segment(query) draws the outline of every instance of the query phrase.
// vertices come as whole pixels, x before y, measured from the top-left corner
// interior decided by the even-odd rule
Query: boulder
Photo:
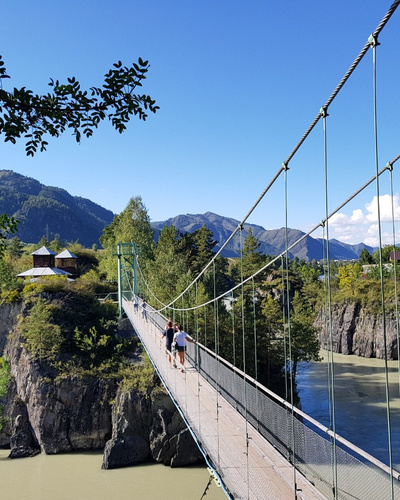
[[[108,469],[133,465],[151,460],[174,467],[191,465],[203,461],[203,457],[195,443],[181,416],[166,391],[158,386],[147,392],[131,391],[120,392],[117,396],[113,412],[113,431],[111,440],[106,443],[102,467]]]

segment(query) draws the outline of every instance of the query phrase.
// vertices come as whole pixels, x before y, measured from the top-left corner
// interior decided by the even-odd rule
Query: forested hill
[[[210,212],[204,214],[190,215],[179,215],[166,221],[152,222],[152,226],[156,231],[156,238],[160,230],[165,226],[174,225],[180,232],[192,232],[204,225],[213,232],[214,239],[218,241],[217,250],[226,241],[234,230],[238,227],[239,221],[234,219],[220,216]],[[250,227],[254,236],[259,239],[260,244],[259,251],[269,255],[278,255],[285,250],[285,228],[268,230],[260,226],[251,224],[245,224],[243,237],[246,238]],[[296,257],[309,261],[315,259],[319,261],[324,257],[322,241],[308,236],[290,252],[290,258]],[[357,245],[348,245],[336,240],[330,240],[330,259],[345,260],[357,259],[364,247],[372,254],[374,249],[361,243]],[[240,253],[240,237],[238,233],[229,243],[222,253],[226,257],[237,257]],[[297,229],[288,229],[288,240],[289,246],[305,234]]]
[[[0,213],[6,213],[10,216],[14,216],[20,220],[17,236],[25,243],[37,243],[44,235],[51,241],[57,235],[63,241],[76,241],[89,248],[94,244],[99,244],[99,239],[105,226],[112,222],[114,214],[110,211],[84,198],[72,196],[66,191],[60,188],[47,186],[29,177],[24,176],[9,170],[0,170]]]

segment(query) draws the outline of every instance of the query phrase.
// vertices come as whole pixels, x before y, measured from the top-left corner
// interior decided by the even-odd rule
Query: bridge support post
[[[121,244],[120,242],[117,246],[118,266],[118,297],[119,317],[121,318],[123,314],[122,303],[122,267],[121,269],[122,264],[121,259],[122,255],[121,250]]]

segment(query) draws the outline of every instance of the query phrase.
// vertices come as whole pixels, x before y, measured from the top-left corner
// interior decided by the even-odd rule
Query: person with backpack
[[[185,372],[184,366],[186,346],[186,341],[192,343],[196,343],[196,340],[191,337],[184,331],[182,325],[177,326],[178,331],[174,334],[174,340],[176,343],[176,349],[178,353],[179,359],[181,366],[180,372],[183,373]]]

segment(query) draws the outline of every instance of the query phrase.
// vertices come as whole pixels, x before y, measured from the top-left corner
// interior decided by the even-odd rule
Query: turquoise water
[[[385,368],[383,360],[364,358],[353,356],[334,354],[335,401],[336,427],[337,433],[384,463],[389,466],[388,426],[385,383]],[[301,363],[298,370],[297,385],[303,411],[313,417],[326,426],[330,425],[329,410],[328,383],[328,357],[326,351],[320,351],[323,358],[322,363]],[[400,471],[400,409],[398,361],[390,361],[388,364],[390,413],[393,465],[396,470]]]

